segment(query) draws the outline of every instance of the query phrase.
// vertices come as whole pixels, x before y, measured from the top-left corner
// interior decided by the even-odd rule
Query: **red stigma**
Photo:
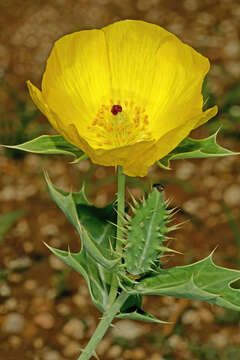
[[[113,105],[111,111],[113,115],[117,115],[119,113],[117,112],[122,112],[122,108],[121,105]]]

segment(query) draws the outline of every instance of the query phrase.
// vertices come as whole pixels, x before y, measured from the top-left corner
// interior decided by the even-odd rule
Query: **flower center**
[[[89,139],[90,142],[94,142],[98,147],[109,148],[113,148],[130,145],[134,144],[138,142],[151,139],[151,133],[149,130],[149,121],[145,108],[138,106],[132,101],[121,101],[119,100],[114,103],[112,99],[108,104],[103,104],[99,109],[94,119],[88,129],[90,134]]]

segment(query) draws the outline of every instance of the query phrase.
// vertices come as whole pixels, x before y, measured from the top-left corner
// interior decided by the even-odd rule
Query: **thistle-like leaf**
[[[212,258],[212,253],[207,258],[192,264],[185,266],[179,266],[164,270],[159,270],[155,276],[149,277],[141,280],[134,287],[133,293],[155,295],[174,296],[172,297],[197,300],[201,300],[227,308],[234,310],[240,311],[240,288],[234,288],[234,283],[240,280],[240,271],[226,268],[215,265]]]
[[[69,155],[73,156],[76,162],[80,160],[85,155],[80,149],[73,145],[68,142],[65,138],[60,135],[43,135],[24,143],[17,145],[12,146],[8,146],[4,145],[4,146],[9,148],[16,149],[28,152],[40,154],[58,154]]]
[[[162,193],[155,188],[149,195],[147,199],[142,202],[139,206],[135,208],[134,215],[129,222],[129,227],[126,231],[126,245],[124,254],[124,258],[126,269],[130,274],[137,275],[143,274],[153,270],[154,266],[158,261],[158,257],[164,250],[170,250],[162,246],[165,236],[168,231],[167,225],[170,215],[165,202],[162,197]]]
[[[87,252],[83,247],[80,252],[76,253],[72,253],[69,251],[65,251],[53,248],[46,244],[46,245],[52,253],[82,276],[87,283],[93,303],[101,312],[105,311],[107,303],[112,273],[96,262]]]
[[[97,208],[86,204],[87,200],[83,192],[79,195],[65,192],[55,188],[46,174],[46,180],[51,197],[64,213],[68,219],[74,226],[79,234],[82,242],[82,246],[95,261],[107,269],[111,269],[118,263],[118,259],[114,258],[110,250],[110,246],[111,236],[115,235],[115,228],[105,220],[95,216],[95,218],[91,218],[91,214],[94,215],[94,210],[96,215]],[[102,213],[110,211],[105,209]],[[101,214],[103,219],[104,214]]]
[[[158,319],[149,313],[143,310],[142,309],[142,296],[140,295],[131,295],[121,309],[119,314],[117,316],[118,318],[127,319],[137,320],[147,322],[161,323],[165,323],[167,322]]]
[[[210,158],[228,156],[239,154],[224,148],[217,143],[217,138],[218,130],[216,133],[206,138],[202,139],[193,139],[188,137],[181,142],[176,148],[163,158],[158,161],[158,165],[166,169],[170,169],[170,161],[176,159],[199,158]]]

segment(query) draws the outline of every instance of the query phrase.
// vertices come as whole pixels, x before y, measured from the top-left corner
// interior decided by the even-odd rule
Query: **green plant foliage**
[[[109,285],[111,277],[111,273],[106,271],[102,265],[98,264],[88,253],[83,246],[79,253],[71,253],[70,250],[68,252],[52,248],[48,245],[46,245],[52,253],[69,266],[73,269],[84,278],[87,283],[93,303],[101,312],[104,312],[108,301]]]
[[[4,146],[8,148],[20,150],[33,153],[42,154],[60,154],[73,156],[76,161],[82,158],[84,154],[80,149],[66,141],[65,138],[60,135],[43,135],[24,143],[18,145],[10,146]]]
[[[127,300],[124,305],[121,309],[121,312],[116,316],[119,318],[125,319],[129,319],[147,322],[162,323],[168,323],[166,322],[158,319],[142,309],[142,296],[138,294],[136,295],[131,295]]]
[[[193,139],[189,137],[185,139],[171,152],[166,156],[158,161],[158,165],[166,169],[170,169],[170,161],[178,159],[197,158],[212,158],[219,157],[236,155],[237,154],[217,144],[217,138],[218,130],[216,133],[206,138],[198,140],[197,139]]]
[[[112,269],[118,262],[112,250],[111,241],[111,236],[109,230],[113,235],[114,231],[108,228],[114,228],[114,225],[109,224],[105,219],[103,227],[107,228],[102,235],[98,241],[98,242],[93,239],[91,235],[92,231],[99,232],[98,225],[101,220],[97,221],[97,226],[96,225],[96,221],[87,222],[86,218],[88,218],[90,209],[94,209],[93,205],[87,205],[86,202],[87,201],[83,189],[81,191],[79,196],[74,197],[72,193],[63,192],[58,190],[57,188],[53,186],[48,176],[46,176],[46,179],[49,191],[52,198],[58,206],[64,213],[68,219],[73,225],[76,229],[81,238],[82,242],[82,246],[94,260],[100,264],[104,267],[108,269]],[[90,227],[85,228],[81,222],[77,211],[76,198],[78,202],[78,206],[85,205],[85,207],[80,207],[85,221],[85,227],[87,223]],[[84,210],[84,208],[86,212],[86,217]]]
[[[131,207],[134,213],[134,217],[128,217],[126,228],[126,248],[124,254],[124,260],[127,271],[131,274],[138,275],[153,271],[159,264],[159,256],[165,251],[173,251],[164,246],[163,243],[166,233],[174,229],[174,227],[169,228],[165,225],[169,222],[171,211],[167,210],[167,203],[162,200],[162,193],[155,188],[149,195],[147,199],[143,199],[142,203],[135,202],[135,207]]]
[[[82,243],[81,250],[77,253],[72,253],[70,250],[66,251],[55,249],[46,245],[52,253],[77,272],[83,276],[88,285],[91,297],[94,304],[103,313],[106,309],[113,272],[119,271],[119,260],[116,256],[113,249],[115,244],[116,230],[115,224],[117,215],[113,202],[101,209],[92,205],[87,199],[83,188],[79,193],[69,193],[56,188],[52,184],[48,176],[46,178],[49,191],[53,199],[69,220],[75,227],[81,237]],[[118,315],[119,318],[125,318],[136,319],[144,321],[161,323],[162,321],[157,319],[141,309],[141,295],[133,295],[129,297]]]
[[[0,215],[0,243],[3,241],[5,236],[8,231],[17,220],[25,214],[24,210],[20,210],[22,209],[10,212]]]
[[[115,226],[109,223],[116,214],[112,204],[102,210],[101,214],[98,209],[88,202],[83,189],[78,193],[70,193],[60,190],[53,186],[48,177],[46,176],[48,187],[51,195],[53,199],[77,230],[81,238],[82,242],[81,250],[77,253],[71,253],[71,250],[65,251],[55,249],[47,245],[50,250],[59,258],[77,272],[82,275],[87,282],[92,300],[95,305],[100,311],[104,311],[108,300],[109,285],[112,277],[112,272],[108,270],[112,268],[118,263],[113,258],[112,244],[115,240],[116,229]],[[110,212],[110,206],[113,209]]]
[[[177,298],[183,298],[195,300],[201,300],[230,309],[240,311],[240,290],[234,288],[234,283],[240,279],[240,271],[229,269],[215,265],[212,259],[212,254],[206,258],[190,265],[174,267],[166,270],[160,270],[157,275],[139,281],[132,290],[136,293],[158,295],[173,296]]]

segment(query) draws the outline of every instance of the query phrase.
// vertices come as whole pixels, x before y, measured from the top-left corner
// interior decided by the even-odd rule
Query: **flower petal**
[[[42,94],[42,92],[28,80],[27,83],[28,89],[31,97],[33,101],[40,111],[47,117],[54,128],[58,131],[59,131],[59,127],[55,118],[48,106],[44,100]]]
[[[154,138],[158,139],[172,129],[185,123],[189,117],[195,118],[201,114],[203,102],[201,92],[203,80],[209,69],[209,63],[208,59],[201,55],[192,48],[181,41],[175,36],[159,26],[141,21],[129,20],[125,20],[113,24],[102,29],[106,34],[106,39],[108,46],[109,59],[113,89],[113,95],[115,99],[135,101],[139,106],[145,106],[149,118],[150,128]]]
[[[158,50],[168,39],[174,36],[159,26],[142,21],[128,20],[117,22],[103,28],[106,38],[110,66],[111,76],[113,87],[113,97],[115,100],[120,99],[120,101],[132,101],[136,102],[138,106],[145,106],[149,100],[149,98],[155,73],[156,54]]]
[[[160,139],[151,146],[141,153],[132,153],[130,158],[126,162],[123,167],[123,171],[130,176],[145,176],[147,173],[149,165],[150,166],[173,150],[182,140],[188,136],[191,131],[195,128],[197,124],[201,122],[203,123],[213,117],[216,113],[217,107],[215,106],[205,111],[202,115],[194,119],[191,118],[183,124],[178,127],[171,130],[167,133],[163,135]]]
[[[192,118],[194,119],[202,113],[203,100],[201,92],[204,78],[209,70],[209,61],[189,46],[183,43],[175,37],[173,37],[160,47],[156,56],[156,71],[151,93],[150,97],[151,101],[149,111],[149,115],[152,119],[153,129],[156,138],[161,137],[165,133],[185,123],[187,119]]]
[[[42,90],[44,99],[48,105],[67,126],[73,122],[81,133],[87,135],[87,127],[96,115],[99,108],[104,102],[107,97],[108,101],[111,97],[111,86],[108,61],[105,38],[104,33],[100,30],[86,30],[67,35],[58,40],[55,44],[48,60],[42,83]]]

